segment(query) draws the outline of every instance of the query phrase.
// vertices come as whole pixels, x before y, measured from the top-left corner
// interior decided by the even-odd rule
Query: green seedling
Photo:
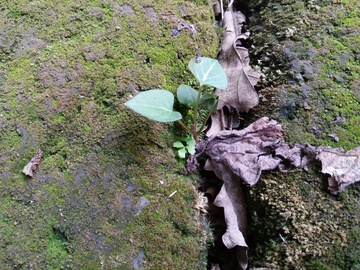
[[[173,143],[173,147],[178,149],[178,156],[181,158],[185,158],[187,153],[191,154],[191,155],[195,154],[195,148],[196,142],[193,137],[192,135],[191,135],[183,139],[182,141],[177,141]]]
[[[225,90],[228,84],[225,72],[218,61],[215,59],[204,57],[190,59],[188,67],[199,83],[198,91],[189,85],[181,84],[176,91],[176,96],[179,103],[190,107],[192,111],[190,125],[189,127],[184,123],[182,114],[174,109],[174,94],[168,90],[158,89],[154,89],[141,92],[124,104],[141,115],[160,122],[171,122],[178,121],[181,126],[192,135],[194,142],[198,140],[198,136],[203,130],[208,119],[212,112],[216,111],[217,103],[217,97],[215,94],[215,88]],[[184,156],[186,152],[193,153],[192,146],[185,140],[186,146],[180,142],[176,142],[173,147],[180,148],[178,156]],[[207,114],[198,128],[199,109],[207,111]],[[210,90],[208,86],[212,87]]]

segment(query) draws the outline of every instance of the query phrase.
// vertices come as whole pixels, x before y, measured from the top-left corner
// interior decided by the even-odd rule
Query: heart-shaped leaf
[[[194,146],[196,145],[196,141],[194,139],[192,135],[188,135],[190,136],[186,137],[185,141],[187,146]]]
[[[187,85],[182,84],[178,87],[177,92],[177,98],[180,103],[183,104],[193,107],[196,103],[198,94],[198,91]]]
[[[191,59],[188,66],[190,70],[200,83],[200,86],[205,85],[209,85],[221,89],[226,89],[228,83],[226,74],[219,62],[215,59],[205,57],[201,57],[196,59],[195,58]]]
[[[142,92],[141,92],[124,104],[126,106],[138,113],[153,120],[161,122],[172,122],[183,118],[179,112],[173,110],[174,99],[174,95],[170,91],[158,89],[154,89]]]

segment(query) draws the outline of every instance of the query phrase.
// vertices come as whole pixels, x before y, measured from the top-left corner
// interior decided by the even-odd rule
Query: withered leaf
[[[224,118],[222,108],[227,107],[225,106],[232,107],[238,112],[246,112],[250,109],[258,105],[259,98],[254,86],[258,81],[260,77],[260,73],[254,70],[250,67],[248,50],[242,46],[242,40],[248,39],[249,33],[242,33],[241,28],[245,22],[245,15],[238,11],[236,11],[231,7],[227,9],[224,15],[224,27],[226,30],[224,33],[220,51],[218,59],[227,76],[228,86],[225,91],[219,90],[215,91],[218,98],[217,112],[213,113],[211,116],[211,128],[207,131],[207,136],[211,136],[224,129]]]
[[[22,172],[26,175],[32,177],[33,177],[33,172],[36,170],[37,166],[40,162],[42,155],[42,153],[40,149],[37,152],[27,165],[24,167]]]
[[[275,152],[277,156],[280,156],[285,160],[293,166],[302,168],[306,170],[307,170],[307,166],[311,161],[315,159],[317,150],[316,147],[306,143],[304,144],[295,144],[292,146],[288,145],[290,144],[283,143],[278,147],[276,148]],[[279,164],[279,168],[282,172],[286,172],[289,170],[285,169],[285,164]]]
[[[242,130],[222,131],[199,143],[197,148],[199,153],[204,152],[208,157],[206,168],[211,168],[219,178],[226,182],[226,176],[230,170],[238,177],[248,184],[253,185],[257,183],[263,170],[271,170],[276,168],[282,160],[280,157],[273,156],[272,149],[281,144],[282,140],[281,127],[275,120],[270,120],[266,116],[258,120],[246,128]]]
[[[239,185],[237,177],[233,175],[232,179],[234,180],[230,183],[226,181],[214,201],[214,205],[224,208],[224,212],[225,220],[227,227],[225,234],[222,236],[222,240],[225,246],[229,249],[235,248],[237,262],[240,268],[245,270],[248,265],[247,253],[248,247],[245,241],[244,234],[246,234],[247,228],[247,223],[245,202],[244,197],[241,186]]]
[[[281,171],[286,172],[285,166],[290,165],[302,168],[306,170],[309,163],[316,158],[322,162],[322,173],[330,175],[329,182],[329,189],[331,193],[336,194],[341,191],[347,186],[360,180],[360,146],[346,152],[341,148],[319,147],[317,148],[306,143],[290,145],[284,142],[281,132],[281,126],[274,120],[269,120],[266,116],[258,120],[243,130],[222,131],[199,143],[197,147],[197,153],[189,162],[189,166],[193,171],[196,164],[196,156],[205,153],[208,157],[205,169],[213,170],[217,176],[225,182],[227,181],[230,172],[234,174],[248,184],[253,185],[257,183],[263,170],[272,170],[278,167]]]
[[[322,173],[331,175],[328,180],[329,184],[329,189],[331,193],[336,194],[339,192],[343,191],[345,187],[358,181],[360,181],[360,147],[357,147],[345,153],[345,151],[341,148],[332,149],[328,147],[319,147],[317,157],[322,163]]]
[[[226,91],[216,91],[216,93],[219,97],[218,108],[220,110],[223,106],[228,105],[235,107],[239,112],[246,112],[253,107],[258,105],[259,100],[258,95],[254,87],[260,77],[260,74],[252,69],[249,64],[249,54],[247,49],[241,46],[241,39],[247,38],[245,34],[241,34],[241,24],[239,25],[238,21],[241,16],[239,17],[237,12],[236,12],[231,8],[224,13],[224,26],[226,29],[221,47],[221,51],[218,59],[221,65],[224,69],[228,79],[228,86]]]

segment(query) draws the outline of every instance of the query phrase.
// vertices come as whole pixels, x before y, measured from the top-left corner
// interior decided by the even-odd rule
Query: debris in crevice
[[[229,1],[213,0],[215,18],[222,21],[224,32],[221,48],[218,58],[227,75],[228,85],[226,91],[217,90],[218,101],[217,112],[211,115],[211,125],[206,134],[207,138],[196,145],[197,152],[187,160],[187,168],[189,172],[194,171],[199,165],[196,158],[203,154],[207,159],[204,169],[214,173],[218,182],[222,184],[220,191],[209,194],[214,198],[212,204],[223,210],[223,216],[218,217],[217,223],[226,222],[225,229],[221,227],[221,244],[215,236],[215,249],[209,251],[212,257],[209,266],[212,270],[247,269],[247,252],[246,237],[247,225],[245,200],[242,194],[242,182],[253,186],[259,181],[262,171],[278,169],[285,173],[300,168],[306,171],[309,163],[318,159],[322,165],[321,173],[330,175],[328,182],[329,191],[333,194],[340,192],[347,186],[360,180],[360,146],[347,152],[340,148],[333,149],[329,147],[316,147],[307,143],[287,144],[282,135],[282,127],[277,122],[266,117],[261,118],[242,130],[238,130],[241,118],[240,113],[247,112],[259,104],[259,96],[254,87],[259,80],[261,74],[250,67],[249,62],[249,54],[245,44],[250,35],[246,28],[246,16],[236,9],[235,1]],[[299,31],[295,26],[285,29],[285,37],[289,38]],[[306,89],[304,81],[309,78],[298,73],[298,79]],[[311,110],[312,106],[305,100],[301,106],[306,110]],[[335,134],[331,133],[326,135],[338,143],[339,137]],[[260,60],[264,62],[272,62],[271,56]],[[281,69],[275,72],[281,75]],[[219,228],[214,228],[218,234]],[[280,238],[285,242],[280,233]],[[261,48],[266,48],[268,44]]]
[[[244,236],[247,230],[246,211],[245,201],[243,197],[241,183],[244,182],[250,185],[254,185],[259,181],[262,171],[278,169],[284,172],[290,171],[289,167],[298,167],[307,170],[307,164],[316,159],[322,162],[322,173],[330,174],[329,183],[329,189],[331,193],[336,194],[341,191],[348,185],[360,180],[360,146],[345,153],[341,148],[333,149],[326,147],[315,147],[306,143],[290,145],[283,140],[281,124],[264,116],[243,130],[225,130],[202,141],[196,147],[197,152],[188,162],[188,168],[195,169],[197,165],[197,157],[202,154],[206,154],[207,160],[203,169],[213,171],[217,177],[223,181],[223,186],[214,201],[214,206],[223,207],[225,220],[227,228],[222,237],[222,242],[228,249],[237,248],[236,259],[240,268],[235,269],[247,269],[247,247]]]
[[[231,249],[235,248],[236,258],[238,264],[242,269],[246,269],[248,265],[247,254],[248,247],[245,241],[243,231],[245,235],[247,231],[247,226],[246,209],[244,195],[241,186],[236,183],[236,177],[233,177],[235,183],[224,183],[219,193],[215,199],[213,203],[215,206],[224,208],[224,213],[225,221],[227,226],[225,234],[223,234],[222,239],[223,244],[225,245],[227,249]]]
[[[214,135],[223,129],[223,108],[230,105],[237,113],[242,112],[246,112],[250,109],[258,105],[259,98],[254,86],[260,78],[261,74],[250,67],[248,49],[244,47],[245,40],[249,38],[250,33],[241,31],[246,22],[246,18],[244,14],[236,10],[231,6],[225,11],[224,15],[223,26],[225,29],[221,46],[221,51],[219,52],[218,59],[226,74],[227,74],[228,86],[226,90],[217,90],[216,93],[219,98],[218,101],[217,112],[211,115],[212,124],[210,129],[207,133],[207,136]],[[237,122],[238,118],[234,118]]]

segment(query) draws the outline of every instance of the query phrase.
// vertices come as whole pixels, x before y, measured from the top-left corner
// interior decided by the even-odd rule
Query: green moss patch
[[[287,142],[300,143],[307,142],[317,146],[324,145],[343,148],[348,150],[360,145],[359,128],[360,103],[358,90],[359,74],[359,25],[354,22],[359,19],[359,6],[355,0],[326,2],[328,1],[254,1],[249,5],[253,10],[250,28],[254,45],[250,51],[253,63],[259,67],[265,75],[259,86],[260,106],[251,113],[251,120],[267,115],[282,123]],[[327,189],[327,180],[317,173],[320,169],[318,165],[307,173],[297,172],[288,174],[276,173],[265,174],[258,185],[248,190],[250,217],[252,236],[250,240],[250,265],[275,269],[357,269],[359,265],[359,217],[357,213],[359,194],[357,183],[337,196],[330,195]]]
[[[204,245],[201,220],[193,220],[196,213],[192,208],[196,195],[190,179],[176,174],[177,162],[171,148],[172,126],[155,123],[133,113],[122,105],[136,92],[156,87],[175,91],[178,84],[188,81],[191,76],[186,66],[198,46],[204,56],[216,56],[217,37],[212,25],[212,10],[209,1],[186,2],[174,1],[143,2],[119,1],[82,1],[9,1],[0,4],[2,31],[0,35],[0,87],[0,131],[1,197],[6,199],[0,206],[1,269],[45,268],[50,269],[128,269],[135,266],[153,269],[204,269]],[[33,179],[25,177],[21,171],[39,148],[44,154]],[[169,34],[177,27],[178,20],[194,24],[197,32],[194,36],[185,30],[175,37]],[[138,204],[145,198],[150,202],[139,212]],[[176,189],[178,194],[166,203],[166,198]],[[158,184],[161,179],[165,184]]]
[[[251,265],[273,268],[286,269],[292,268],[299,269],[307,269],[317,267],[316,269],[350,269],[359,264],[359,217],[357,212],[358,202],[358,191],[353,187],[345,191],[337,197],[330,196],[323,190],[326,186],[322,179],[298,172],[289,176],[279,173],[265,174],[260,185],[250,189],[250,218],[252,239],[249,243],[251,247],[250,251]]]
[[[264,1],[260,3],[253,2],[253,7],[259,12],[254,17],[253,33],[254,45],[252,52],[254,64],[258,63],[265,75],[262,86],[266,88],[260,90],[263,101],[257,110],[263,113],[265,108],[269,107],[271,116],[280,120],[289,132],[286,132],[287,139],[292,142],[306,141],[316,145],[330,145],[336,147],[343,147],[348,150],[358,145],[359,139],[355,126],[350,124],[357,120],[360,111],[358,90],[356,86],[359,80],[359,61],[358,57],[359,45],[357,41],[360,29],[357,24],[351,24],[351,20],[358,18],[357,1],[342,1],[338,3],[329,4],[322,1],[315,1],[290,3],[286,1]],[[335,142],[327,134],[340,133],[339,141]]]

